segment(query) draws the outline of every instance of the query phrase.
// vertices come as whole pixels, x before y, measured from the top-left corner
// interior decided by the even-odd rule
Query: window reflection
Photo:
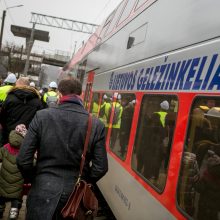
[[[111,106],[111,101],[112,93],[106,93],[102,95],[102,99],[100,109],[99,115],[99,119],[105,124],[105,134],[107,138],[107,134],[109,126],[109,116],[110,118],[109,111],[111,110],[109,110]]]
[[[132,157],[132,168],[137,171],[140,176],[149,181],[154,185],[161,190],[164,188],[167,174],[167,169],[172,141],[175,125],[177,111],[178,107],[178,103],[176,97],[172,96],[160,96],[162,95],[155,96],[145,95],[143,98],[140,114],[138,125],[137,132],[134,149]]]
[[[220,98],[202,98],[197,98],[192,108],[189,127],[183,157],[178,188],[178,203],[183,210],[189,215],[196,219],[201,220],[209,219],[212,220],[218,220],[220,215]]]
[[[129,140],[131,129],[132,122],[134,111],[136,101],[135,99],[135,95],[133,94],[125,94],[122,96],[122,100],[121,102],[123,109],[121,120],[120,132],[119,132],[120,150],[120,155],[124,160],[126,154]]]
[[[132,121],[133,117],[135,102],[135,95],[133,94],[121,94],[115,93],[113,97],[112,98],[110,110],[110,116],[111,116],[109,120],[110,122],[110,126],[112,127],[110,139],[110,147],[113,152],[120,158],[123,160],[126,158],[126,154],[129,140]]]
[[[99,104],[100,94],[98,93],[93,93],[92,103],[91,104],[90,113],[93,113],[91,114],[95,116],[98,117],[99,109]]]

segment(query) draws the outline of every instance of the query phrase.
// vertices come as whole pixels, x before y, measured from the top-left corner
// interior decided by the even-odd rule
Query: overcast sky
[[[32,28],[32,24],[30,23],[31,17],[31,12],[33,12],[59,17],[75,20],[86,22],[90,23],[101,24],[104,20],[117,6],[122,0],[0,0],[0,17],[2,17],[2,12],[8,7],[14,6],[22,4],[25,6],[21,7],[13,8],[7,10],[7,13],[5,23],[3,40],[3,44],[5,44],[7,40],[9,42],[14,42],[17,46],[25,45],[25,39],[13,36],[10,30],[10,24]],[[36,25],[36,29],[44,30],[49,31],[50,43],[35,41],[34,46],[32,52],[40,52],[44,51],[47,53],[55,53],[56,50],[62,51],[66,51],[72,53],[74,50],[75,41],[77,41],[77,49],[81,46],[83,40],[88,38],[90,36],[87,34],[81,34],[76,32],[60,29],[48,27],[40,25]]]

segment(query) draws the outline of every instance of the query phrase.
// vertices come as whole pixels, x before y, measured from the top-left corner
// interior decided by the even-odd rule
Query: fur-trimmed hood
[[[21,100],[26,101],[24,100],[28,101],[34,98],[39,98],[40,100],[40,95],[38,91],[35,89],[31,87],[27,86],[16,86],[14,87],[9,91],[8,95],[10,94],[14,94],[15,96]]]

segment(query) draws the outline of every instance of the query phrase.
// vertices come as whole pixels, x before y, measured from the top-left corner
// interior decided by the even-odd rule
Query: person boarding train
[[[17,158],[17,163],[24,177],[29,177],[35,173],[27,200],[27,209],[26,220],[53,219],[63,219],[60,213],[75,185],[79,173],[81,157],[84,145],[87,128],[88,116],[88,112],[84,109],[82,101],[80,97],[82,90],[82,84],[76,79],[63,79],[58,86],[58,90],[60,94],[60,98],[58,106],[54,108],[47,108],[37,112],[29,127],[28,132],[21,147],[19,154]],[[104,176],[108,169],[107,155],[105,145],[105,128],[103,123],[97,117],[92,117],[92,129],[85,165],[82,176],[87,182],[94,183]],[[33,160],[36,149],[38,153],[36,167],[33,166]]]

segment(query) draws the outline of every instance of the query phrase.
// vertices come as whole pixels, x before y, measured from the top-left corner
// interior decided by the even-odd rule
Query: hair
[[[20,77],[16,82],[16,86],[29,86],[30,82],[29,83],[29,78],[27,77]]]
[[[82,86],[81,82],[77,79],[75,78],[71,78],[73,79],[64,79],[59,82],[58,88],[59,92],[63,95],[68,95],[72,94],[81,95],[82,91]]]

